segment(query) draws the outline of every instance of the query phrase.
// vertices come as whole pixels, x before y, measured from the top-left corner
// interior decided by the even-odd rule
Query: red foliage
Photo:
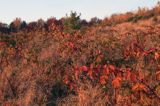
[[[0,42],[0,46],[2,46],[6,44],[6,42]]]
[[[88,71],[88,70],[87,66],[83,66],[81,67],[82,71]]]

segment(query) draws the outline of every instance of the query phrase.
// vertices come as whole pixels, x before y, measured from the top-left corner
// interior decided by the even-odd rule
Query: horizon
[[[113,14],[115,14],[135,11],[139,8],[137,7],[143,7],[152,8],[156,5],[159,0],[132,0],[134,1],[128,0],[116,0],[116,2],[112,0],[100,0],[102,1],[94,0],[86,0],[88,1],[82,0],[77,0],[73,2],[72,0],[55,0],[53,1],[49,0],[45,1],[41,0],[27,0],[29,1],[16,0],[12,1],[6,0],[1,2],[0,10],[6,10],[0,12],[0,22],[9,24],[10,23],[16,18],[21,18],[21,19],[26,21],[27,22],[37,21],[39,19],[47,20],[48,18],[53,17],[59,19],[66,16],[66,14],[69,14],[71,10],[72,11],[76,11],[77,13],[81,13],[81,19],[84,19],[89,20],[94,17],[99,17],[97,18],[103,19],[106,17],[108,17]]]

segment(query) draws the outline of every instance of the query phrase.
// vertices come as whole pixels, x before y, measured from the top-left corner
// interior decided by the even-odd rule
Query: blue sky
[[[19,17],[28,22],[31,21],[35,21],[40,18],[44,19],[45,20],[50,17],[53,16],[57,18],[58,19],[66,15],[67,12],[69,14],[71,10],[75,11],[82,14],[81,17],[83,19],[87,19],[88,21],[91,17],[95,17],[103,18],[107,16],[109,16],[114,13],[121,13],[129,11],[137,10],[138,7],[145,7],[152,8],[159,0],[0,0],[0,22],[4,22],[9,23],[15,19],[17,17]]]

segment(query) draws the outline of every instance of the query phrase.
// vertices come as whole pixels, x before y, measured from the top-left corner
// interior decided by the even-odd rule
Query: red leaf
[[[135,73],[131,73],[131,77],[130,75],[131,81],[136,82],[137,81],[137,77]]]
[[[1,46],[6,44],[6,42],[0,42],[0,44]]]
[[[88,70],[87,66],[82,66],[82,71],[88,71]]]
[[[110,68],[108,69],[112,69],[110,70],[115,71],[115,67],[112,65],[107,66]]]
[[[106,84],[106,80],[109,78],[106,76],[100,76],[100,82],[102,85]]]
[[[109,70],[107,66],[105,64],[103,67],[103,75],[108,75],[109,74]]]
[[[127,70],[126,73],[126,77],[125,75],[126,80],[129,80],[131,76],[131,74],[130,70]]]
[[[69,80],[67,76],[66,76],[63,81],[65,84],[69,84]]]

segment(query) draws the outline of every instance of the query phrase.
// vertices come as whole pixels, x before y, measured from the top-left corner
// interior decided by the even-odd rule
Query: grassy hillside
[[[44,105],[51,106],[55,105],[82,106],[113,106],[115,105],[120,106],[124,105],[125,106],[160,106],[160,27],[160,6],[158,5],[150,10],[144,8],[134,13],[116,14],[102,20],[94,18],[89,22],[80,19],[80,16],[72,12],[70,17],[66,17],[59,20],[52,18],[48,19],[45,23],[41,20],[25,24],[19,18],[12,22],[9,27],[1,23],[0,44],[0,105],[5,106],[23,106]]]

